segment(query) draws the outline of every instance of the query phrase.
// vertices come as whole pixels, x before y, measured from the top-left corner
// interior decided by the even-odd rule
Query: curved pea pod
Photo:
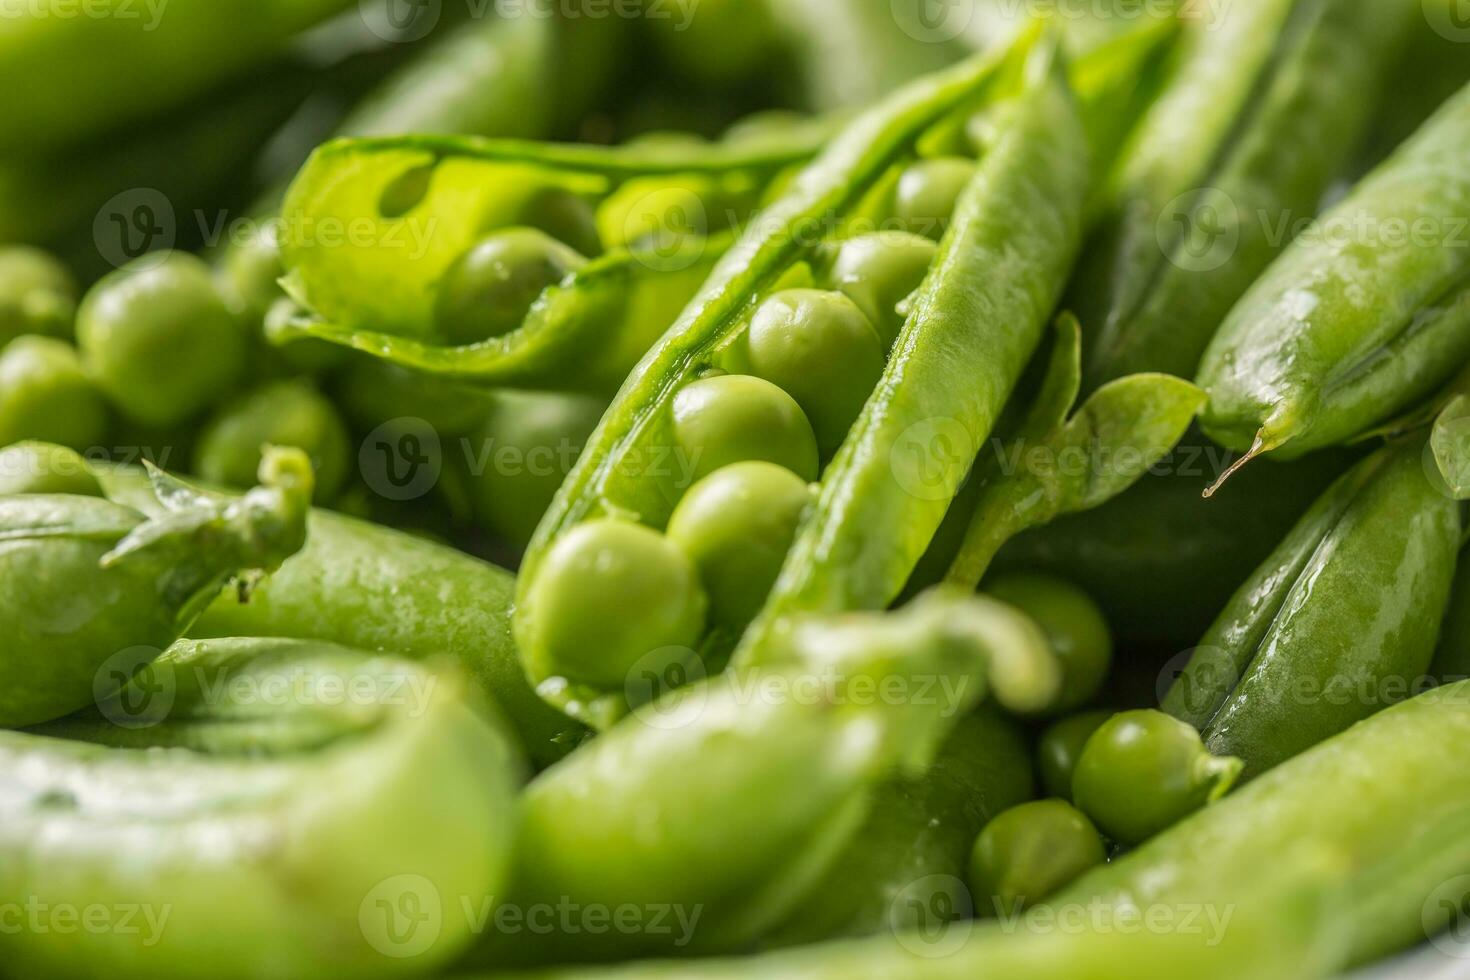
[[[261,636],[314,640],[369,651],[384,651],[411,660],[450,658],[501,713],[535,765],[544,767],[564,756],[583,739],[586,730],[539,699],[524,677],[510,632],[513,577],[500,568],[422,538],[323,510],[313,510],[307,519],[306,547],[257,586],[246,604],[231,590],[218,595],[187,631],[194,638]],[[148,505],[148,494],[138,471],[118,467],[99,473],[110,496],[140,508]]]
[[[789,548],[781,576],[745,641],[744,663],[760,662],[769,628],[792,615],[884,607],[897,597],[1038,341],[1080,235],[1080,213],[1087,185],[1085,136],[1065,78],[1044,44],[1028,62],[1031,47],[1023,45],[916,82],[850,125],[726,255],[694,301],[626,382],[553,504],[530,547],[518,586],[516,632],[533,681],[557,705],[601,728],[626,710],[624,694],[579,681],[541,651],[535,584],[549,551],[586,522],[614,515],[660,529],[689,483],[675,419],[677,395],[715,369],[746,375],[753,311],[775,293],[820,279],[823,246],[847,236],[821,230],[868,226],[888,213],[895,183],[931,142],[946,143],[978,108],[993,107],[1002,119],[999,136],[982,157],[921,284],[905,306],[908,315],[884,363],[875,350],[872,391],[864,378],[832,460]],[[936,427],[969,443],[951,458],[914,461]],[[716,666],[736,643],[735,631],[713,630],[702,642],[708,667]],[[854,308],[845,322],[864,317]]]
[[[415,975],[451,960],[470,940],[470,928],[457,903],[500,891],[510,861],[518,767],[514,754],[456,675],[324,644],[250,639],[178,644],[115,699],[104,699],[93,714],[47,727],[53,733],[100,744],[11,732],[1,735],[0,876],[7,894],[29,896],[45,922],[48,908],[104,909],[129,917],[129,928],[26,929],[7,935],[6,952],[13,969],[32,975],[235,978]]]
[[[277,343],[310,336],[354,348],[416,370],[496,386],[612,391],[698,288],[732,239],[729,227],[749,219],[768,183],[816,152],[826,128],[816,124],[795,130],[788,141],[733,145],[594,147],[443,137],[408,137],[334,141],[318,149],[289,190],[282,209],[286,288],[309,314],[271,325]],[[515,330],[455,347],[436,322],[436,307],[446,273],[490,232],[516,226],[538,227],[592,258],[541,291]],[[331,228],[356,229],[355,235],[328,237]]]
[[[271,450],[261,464],[262,486],[229,503],[207,498],[155,471],[153,488],[163,513],[151,518],[121,504],[94,497],[39,495],[0,498],[0,601],[9,632],[0,707],[0,724],[14,727],[51,720],[114,692],[137,669],[173,642],[228,579],[235,578],[241,598],[248,595],[253,579],[275,568],[303,545],[313,481],[309,460],[296,450]]]
[[[950,582],[969,588],[977,586],[1002,546],[1019,532],[1048,523],[1065,514],[1091,510],[1125,491],[1173,450],[1204,403],[1203,391],[1178,378],[1160,374],[1136,375],[1110,382],[1076,405],[1081,383],[1081,330],[1073,317],[1060,320],[1046,380],[1018,434],[991,457],[982,457],[974,514],[947,575]]]
[[[1352,439],[1430,394],[1470,358],[1470,230],[1462,216],[1470,199],[1470,175],[1463,164],[1470,147],[1470,91],[1468,87],[1443,107],[1417,134],[1288,249],[1231,312],[1200,367],[1199,381],[1211,397],[1202,421],[1207,434],[1231,448],[1287,458]]]
[[[808,618],[792,625],[774,661],[684,686],[652,702],[532,782],[523,798],[523,820],[510,906],[526,910],[567,903],[576,908],[635,907],[661,917],[599,934],[540,936],[511,931],[492,937],[477,961],[500,963],[608,959],[655,951],[696,953],[740,949],[783,924],[857,839],[881,786],[896,774],[921,773],[964,713],[988,695],[1007,707],[1047,702],[1059,682],[1058,668],[1037,628],[1016,611],[977,597],[935,593],[894,614],[870,613]]]
[[[1414,0],[1364,4],[1348,0],[1265,0],[1219,8],[1206,15],[1184,18],[1173,72],[1121,152],[1070,294],[1087,333],[1086,386],[1089,390],[1118,377],[1151,370],[1192,377],[1209,341],[1228,311],[1289,240],[1294,225],[1317,213],[1318,204],[1367,128],[1373,106],[1420,11]]]
[[[1335,483],[1237,593],[1207,633],[1165,698],[1164,710],[1200,728],[1212,753],[1243,757],[1249,775],[1258,775],[1411,693],[1422,684],[1434,652],[1441,613],[1447,601],[1463,527],[1461,506],[1426,477],[1423,436],[1381,449]]]
[[[847,848],[834,860],[830,871],[786,917],[785,925],[763,940],[763,946],[778,947],[912,929],[923,924],[923,918],[950,902],[963,906],[959,885],[970,848],[983,826],[999,813],[1032,798],[1034,778],[1027,742],[1015,724],[997,711],[985,706],[959,720],[927,770],[917,778],[892,778],[875,791],[867,817]]]

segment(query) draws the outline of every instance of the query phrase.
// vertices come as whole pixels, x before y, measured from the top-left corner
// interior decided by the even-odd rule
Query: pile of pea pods
[[[1185,0],[930,4],[920,0],[436,0],[35,0],[0,12],[0,89],[29,95],[0,100],[0,936],[0,973],[30,978],[389,978],[927,980],[994,976],[1066,980],[1453,976],[1470,958],[1470,502],[1470,36],[1453,0]]]

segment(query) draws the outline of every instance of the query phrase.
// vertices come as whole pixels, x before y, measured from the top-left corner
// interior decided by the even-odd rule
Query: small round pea
[[[1137,845],[1227,793],[1244,766],[1239,758],[1211,756],[1194,727],[1156,710],[1135,710],[1113,716],[1089,738],[1076,765],[1073,780],[1073,800],[1111,839],[1126,845]]]
[[[500,230],[486,237],[458,258],[443,276],[436,299],[435,317],[440,336],[453,345],[472,344],[518,330],[541,292],[586,264],[585,257],[538,229],[519,227]]]
[[[1105,849],[1098,831],[1083,813],[1064,801],[1053,799],[1026,803],[1002,812],[987,824],[974,843],[969,862],[969,883],[978,909],[981,913],[1009,914],[1047,898],[1107,859]]]
[[[470,434],[480,425],[494,404],[495,395],[482,389],[447,382],[420,374],[398,365],[368,357],[354,357],[346,369],[339,374],[332,394],[354,426],[365,432],[398,418],[421,418],[442,435],[461,436]]]
[[[636,178],[623,184],[601,204],[598,214],[598,225],[601,239],[609,247],[634,248],[644,250],[671,251],[691,241],[705,238],[716,228],[724,226],[724,197],[710,179],[702,177]]]
[[[710,600],[711,623],[738,632],[754,619],[777,578],[795,535],[802,515],[813,497],[810,485],[789,470],[771,463],[758,461],[733,464],[713,473],[694,486],[676,508],[668,526],[668,538],[694,560]]]
[[[1087,741],[1096,730],[1113,715],[1111,711],[1095,711],[1081,713],[1064,718],[1047,727],[1039,738],[1036,751],[1038,767],[1045,792],[1052,797],[1071,800],[1072,781],[1077,762]]]
[[[68,448],[49,443],[25,441],[0,449],[0,496],[27,494],[60,494],[97,497],[104,496],[102,488],[90,465],[81,455]]]
[[[533,193],[522,208],[516,223],[542,231],[581,256],[601,255],[603,248],[598,229],[595,209],[585,198],[563,187],[548,186]]]
[[[29,439],[50,442],[78,450],[95,447],[107,432],[108,416],[105,404],[95,385],[86,375],[74,348],[65,340],[36,336],[21,336],[0,351],[0,446]]]
[[[135,421],[156,426],[172,426],[192,418],[229,390],[241,373],[246,359],[246,334],[217,289],[210,268],[195,256],[176,252],[123,267],[98,282],[85,297],[78,314],[78,340],[86,365],[110,400]]]
[[[937,246],[932,240],[906,232],[880,232],[849,239],[839,247],[829,275],[833,286],[854,301],[880,333],[885,349],[891,348],[904,322],[897,309],[922,283],[937,254]]]
[[[525,547],[606,408],[605,400],[594,397],[505,391],[496,393],[486,418],[471,443],[471,483],[475,515],[481,526],[514,545]]]
[[[1023,611],[1040,625],[1063,668],[1063,686],[1054,710],[1067,711],[1093,700],[1106,681],[1112,663],[1113,645],[1110,630],[1101,610],[1091,597],[1070,583],[1054,577],[1040,574],[1013,573],[995,577],[985,585],[986,593]]]
[[[47,253],[28,246],[0,246],[0,348],[20,335],[31,334],[58,337],[70,337],[76,312],[77,285],[69,271],[58,261]]]
[[[292,380],[268,384],[222,410],[206,427],[194,454],[194,472],[207,481],[233,487],[247,488],[255,484],[265,446],[300,448],[311,458],[316,477],[315,498],[318,502],[332,499],[346,481],[351,453],[348,432],[335,407],[306,380]]]
[[[560,538],[545,556],[527,593],[526,607],[534,611],[527,655],[541,674],[604,687],[620,688],[639,661],[649,654],[672,646],[696,650],[704,630],[707,601],[693,563],[681,550],[657,531],[625,521],[602,519],[581,524]]]
[[[786,468],[805,481],[815,481],[818,473],[818,447],[810,422],[795,401],[782,389],[762,379],[744,375],[724,375],[701,379],[686,385],[675,397],[672,410],[675,439],[696,481],[729,465],[745,461],[767,461]]]
[[[976,174],[977,166],[973,161],[959,157],[940,157],[914,163],[901,175],[896,191],[894,209],[895,215],[913,232],[935,240],[942,238],[956,209],[959,199]]]
[[[883,374],[887,350],[872,323],[855,303],[842,293],[808,289],[789,289],[773,294],[758,307],[749,329],[748,354],[753,373],[787,391],[804,410],[812,425],[822,455],[829,456],[839,447]]]
[[[256,321],[263,320],[274,304],[285,295],[278,281],[285,273],[277,230],[273,223],[261,223],[254,226],[244,239],[233,244],[226,253],[220,274],[221,291],[249,318]]]

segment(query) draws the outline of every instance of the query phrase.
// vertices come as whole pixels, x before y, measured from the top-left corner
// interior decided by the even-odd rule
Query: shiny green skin
[[[1234,449],[1262,449],[1288,458],[1349,440],[1406,409],[1448,380],[1470,355],[1470,254],[1460,233],[1466,207],[1470,205],[1470,177],[1462,163],[1470,152],[1470,90],[1469,86],[1454,97],[1397,152],[1322,218],[1323,231],[1298,239],[1239,302],[1214,339],[1200,369],[1199,381],[1211,395],[1202,423],[1209,436]]]
[[[818,444],[811,424],[797,402],[781,388],[763,379],[742,375],[722,375],[694,381],[680,391],[672,403],[672,433],[696,481],[739,462],[766,461],[786,468],[803,480],[816,481],[819,467]]]
[[[869,814],[844,853],[835,859],[829,872],[788,916],[785,924],[763,940],[763,946],[792,946],[919,927],[927,915],[955,899],[968,853],[976,834],[992,817],[1031,798],[1034,780],[1025,740],[1018,728],[999,711],[984,706],[960,719],[925,772],[916,778],[893,778],[874,792]]]
[[[1036,748],[1037,766],[1042,786],[1048,796],[1068,801],[1072,800],[1072,782],[1078,761],[1087,742],[1093,733],[1112,717],[1113,711],[1100,710],[1073,715],[1055,722],[1046,728],[1039,737]]]
[[[78,289],[72,274],[54,258],[41,250],[26,246],[13,245],[0,247],[0,349],[20,335],[35,334],[58,337],[69,337],[73,326]]]
[[[1014,539],[997,557],[996,572],[1033,571],[1063,577],[1078,584],[1101,605],[1122,646],[1172,653],[1193,647],[1245,579],[1261,564],[1322,492],[1353,463],[1354,454],[1327,451],[1293,463],[1245,468],[1211,499],[1202,502],[1201,495],[1229,461],[1230,455],[1194,434],[1159,469],[1119,497],[1088,513],[1066,516]]]
[[[435,674],[414,664],[313,642],[234,639],[174,645],[124,699],[104,701],[103,709],[47,728],[48,737],[7,732],[0,739],[5,774],[0,876],[7,891],[58,907],[139,907],[135,930],[19,930],[6,946],[12,968],[33,975],[185,978],[207,973],[230,978],[409,975],[452,960],[471,938],[468,920],[449,905],[433,930],[420,932],[383,917],[387,910],[431,910],[403,898],[498,893],[510,861],[517,771],[515,755],[453,674]],[[464,819],[452,828],[435,825],[445,812]]]
[[[538,676],[562,676],[572,681],[619,688],[627,684],[640,664],[672,648],[682,651],[671,659],[691,660],[705,628],[708,602],[692,558],[656,531],[627,521],[604,520],[585,523],[561,539],[550,553],[527,598],[543,611],[537,631],[528,635],[529,648],[538,659],[530,664]]]
[[[1462,552],[1441,629],[1439,645],[1429,674],[1444,684],[1470,679],[1470,561],[1466,561]]]
[[[97,389],[84,371],[74,348],[68,342],[48,337],[24,336],[9,343],[0,353],[0,445],[29,439],[50,442],[81,451],[95,447],[106,432],[107,410]]]
[[[285,273],[281,255],[278,224],[262,221],[252,227],[247,238],[242,242],[232,244],[220,266],[218,273],[219,288],[251,321],[263,320],[272,307],[284,296],[278,281]]]
[[[444,438],[471,435],[484,421],[495,405],[495,396],[489,392],[423,375],[391,363],[358,356],[337,376],[332,398],[356,430],[367,431],[401,418],[422,418]]]
[[[445,272],[436,300],[435,321],[439,333],[451,344],[466,345],[497,337],[518,329],[541,292],[584,265],[586,260],[571,248],[536,228],[509,228],[495,232],[472,247]]]
[[[272,467],[261,467],[268,485],[231,504],[190,497],[169,502],[169,512],[151,520],[132,508],[105,499],[64,495],[0,496],[0,605],[7,627],[6,645],[0,660],[0,726],[17,727],[55,719],[117,690],[137,668],[155,658],[182,633],[202,607],[230,577],[247,570],[271,571],[303,545],[310,484],[309,463],[298,453],[272,456]]]
[[[519,664],[509,625],[514,578],[502,569],[422,538],[323,510],[313,510],[308,518],[306,547],[253,590],[249,604],[241,604],[233,592],[222,593],[187,631],[193,637],[275,636],[327,642],[369,651],[388,651],[416,662],[446,657],[456,663],[482,693],[499,707],[534,764],[541,768],[562,757],[581,741],[585,730],[545,704],[529,686]],[[116,468],[100,472],[109,494],[134,506],[148,506],[146,484],[137,470]]]
[[[506,391],[493,394],[485,421],[466,443],[476,523],[518,548],[524,548],[601,417],[606,403],[598,397],[525,393]]]
[[[843,441],[884,371],[886,349],[876,329],[859,307],[842,293],[803,289],[782,290],[766,299],[756,311],[747,335],[747,353],[753,374],[780,387],[795,399],[810,421],[824,459],[831,456]]]
[[[598,233],[609,248],[644,248],[659,252],[675,251],[682,244],[707,237],[722,228],[730,202],[723,200],[718,182],[702,176],[636,178],[623,184],[604,201],[597,212]]]
[[[1461,506],[1437,489],[1425,475],[1422,437],[1382,448],[1335,483],[1239,590],[1204,637],[1164,701],[1165,710],[1204,731],[1211,752],[1245,758],[1250,775],[1257,775],[1421,688],[1435,650],[1440,619],[1449,597],[1462,527]]]
[[[218,413],[204,429],[194,453],[193,472],[212,484],[238,488],[250,485],[259,466],[264,445],[300,448],[309,455],[316,475],[315,499],[319,502],[334,499],[348,477],[352,448],[346,427],[333,404],[303,380],[269,383]]]
[[[1087,740],[1073,774],[1072,796],[1076,806],[1113,840],[1126,846],[1140,844],[1227,793],[1243,768],[1240,759],[1210,754],[1194,727],[1156,710],[1138,710],[1119,713],[1102,724]]]
[[[1064,712],[1093,701],[1105,683],[1112,663],[1113,641],[1107,622],[1097,604],[1084,592],[1065,580],[1034,574],[1010,574],[993,577],[983,585],[987,594],[1015,606],[1034,619],[1046,634],[1063,668],[1064,685],[1053,711]]]
[[[87,461],[73,450],[53,444],[37,442],[19,442],[0,450],[0,496],[27,494],[55,494],[98,497],[104,496],[101,485]]]
[[[1087,817],[1064,800],[1049,799],[1022,804],[997,815],[979,834],[969,859],[968,882],[981,915],[1005,915],[1042,901],[1107,859],[1102,838]]]
[[[667,527],[667,538],[694,561],[709,600],[709,623],[737,634],[755,617],[774,583],[805,511],[814,498],[809,484],[786,468],[764,462],[746,462],[724,467],[694,485],[676,508]]]
[[[895,191],[894,212],[896,218],[905,223],[910,231],[938,241],[947,229],[960,198],[978,170],[974,160],[952,157],[942,157],[918,162],[907,169],[900,178]]]
[[[1216,16],[1185,18],[1170,79],[1123,148],[1069,298],[1088,333],[1087,388],[1145,370],[1192,377],[1211,338],[1231,308],[1289,241],[1294,224],[1316,214],[1323,196],[1366,131],[1380,90],[1386,87],[1403,41],[1422,15],[1417,0],[1391,0],[1370,4],[1325,0],[1263,0],[1219,10]]]
[[[917,290],[927,275],[937,253],[937,247],[933,241],[907,232],[881,232],[857,237],[838,244],[826,277],[831,287],[840,290],[856,303],[880,334],[886,350],[890,348],[901,330],[904,318],[898,311],[899,305]]]
[[[166,427],[188,421],[222,396],[238,378],[246,356],[245,332],[214,283],[209,267],[195,256],[177,252],[162,256],[147,256],[103,278],[87,294],[78,310],[77,341],[87,368],[111,401],[135,422]]]
[[[966,217],[941,247],[935,265],[945,273],[931,277],[855,427],[823,477],[818,503],[800,531],[770,601],[742,640],[737,661],[761,660],[768,630],[787,615],[884,607],[897,597],[962,482],[974,455],[938,461],[941,472],[918,493],[893,463],[911,461],[916,423],[947,419],[977,446],[990,431],[1049,318],[1080,236],[1082,206],[1089,178],[1085,138],[1065,77],[1049,64],[1016,94],[1015,123],[984,162],[961,207]],[[912,84],[850,124],[726,254],[695,300],[628,378],[538,531],[522,566],[516,619],[523,655],[535,662],[534,636],[544,613],[528,600],[546,553],[579,524],[607,513],[633,513],[654,526],[663,523],[679,496],[672,480],[651,478],[641,462],[667,439],[671,402],[707,371],[736,356],[754,301],[792,283],[807,228],[824,227],[862,201],[927,130],[985,90],[1008,55],[1021,58],[1020,51],[982,57]],[[602,726],[622,714],[621,691],[547,688],[556,704]],[[1011,277],[987,276],[1003,256]]]

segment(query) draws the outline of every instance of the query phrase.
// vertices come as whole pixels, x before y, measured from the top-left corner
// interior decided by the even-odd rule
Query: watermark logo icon
[[[905,492],[918,499],[932,501],[947,500],[978,455],[978,448],[968,429],[955,419],[937,418],[920,421],[909,427],[896,440],[890,453],[890,465],[896,481]]]
[[[160,669],[155,662],[162,652],[158,647],[140,645],[124,649],[107,658],[93,676],[94,701],[100,713],[117,727],[128,729],[142,729],[152,727],[164,721],[172,709],[176,695],[176,677],[173,669]]]
[[[98,211],[93,223],[93,239],[101,257],[113,267],[119,267],[139,260],[161,263],[177,241],[177,219],[172,203],[161,191],[153,188],[134,188],[117,193]]]
[[[442,899],[435,884],[423,875],[403,874],[380,881],[364,898],[359,906],[358,921],[362,934],[372,948],[388,957],[402,959],[423,955],[433,947],[441,933],[444,919]]]
[[[1431,893],[1422,908],[1422,924],[1433,945],[1442,953],[1456,959],[1470,959],[1470,875],[1463,875],[1445,881]]]
[[[1235,255],[1240,244],[1241,224],[1240,210],[1233,198],[1218,188],[1204,188],[1182,194],[1170,201],[1159,215],[1156,229],[1157,243],[1172,263],[1185,271],[1198,273],[1214,271],[1226,265]]]
[[[359,468],[370,490],[387,499],[400,502],[421,499],[437,486],[443,467],[442,446],[436,429],[424,419],[413,417],[401,417],[382,424],[367,435],[359,449]]]
[[[974,902],[967,886],[956,876],[940,874],[926,876],[909,884],[895,897],[889,907],[888,926],[896,935],[901,946],[911,953],[926,958],[935,959],[953,955],[968,942],[974,927]]]
[[[437,26],[443,14],[443,0],[359,0],[359,10],[361,18],[369,30],[384,41],[399,43],[412,43],[427,37]]]

